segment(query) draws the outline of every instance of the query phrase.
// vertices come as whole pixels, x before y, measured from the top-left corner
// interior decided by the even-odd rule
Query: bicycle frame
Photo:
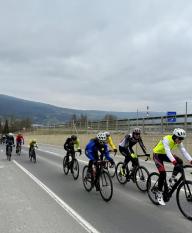
[[[170,190],[168,187],[167,180],[165,181],[164,186],[164,190],[163,194],[164,196],[167,200],[168,202],[169,200],[172,196],[172,195],[177,189],[177,188],[181,182],[184,182],[184,184],[186,180],[185,173],[184,169],[187,168],[191,168],[191,166],[189,165],[185,165],[182,167],[182,171],[179,173],[181,173],[181,177],[178,180],[173,186]],[[165,171],[168,172],[173,172],[171,171]]]
[[[96,170],[95,177],[92,173],[93,177],[92,175],[93,179],[93,184],[95,185],[97,182],[99,177],[103,170],[106,170],[107,172],[107,168],[109,161],[107,160],[99,160],[96,162],[97,163],[92,165],[94,166]],[[93,169],[94,169],[92,166],[92,172],[93,174]]]

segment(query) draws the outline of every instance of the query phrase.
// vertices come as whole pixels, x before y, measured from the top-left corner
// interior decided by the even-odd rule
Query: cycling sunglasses
[[[179,140],[182,141],[185,139],[182,137],[178,137]]]
[[[134,133],[134,134],[139,136],[141,134],[139,133]]]

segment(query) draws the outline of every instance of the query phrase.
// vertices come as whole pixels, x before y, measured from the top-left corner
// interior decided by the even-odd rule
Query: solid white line
[[[14,160],[12,161],[22,170],[35,182],[45,191],[59,204],[62,208],[80,224],[87,232],[92,233],[101,233],[98,231],[89,223],[82,217],[73,209],[66,203],[60,198],[52,191],[43,183],[32,174],[26,169],[17,162]]]
[[[63,158],[65,156],[58,153],[52,152],[47,150],[37,149],[40,151],[44,152],[55,155],[56,156],[60,158]],[[83,161],[85,160],[78,159],[79,162],[86,164],[89,162],[87,161]]]

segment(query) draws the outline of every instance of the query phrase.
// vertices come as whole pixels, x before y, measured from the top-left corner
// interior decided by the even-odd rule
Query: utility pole
[[[184,121],[185,127],[186,132],[187,130],[187,112],[188,110],[187,109],[188,105],[187,107],[187,102],[186,100],[185,113],[185,123]]]

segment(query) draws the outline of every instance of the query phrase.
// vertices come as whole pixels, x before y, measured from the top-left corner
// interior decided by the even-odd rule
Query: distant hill
[[[4,117],[13,116],[13,115],[19,118],[23,118],[30,117],[35,124],[53,124],[64,123],[70,120],[75,113],[78,118],[82,115],[87,115],[89,120],[99,120],[103,119],[106,114],[110,114],[115,116],[119,119],[134,118],[138,117],[136,112],[111,112],[107,111],[87,110],[80,110],[64,108],[58,107],[51,105],[38,102],[29,101],[5,95],[0,94],[0,117]],[[161,116],[165,113],[154,112],[150,112],[150,116]],[[139,112],[139,117],[146,117],[146,112]]]

